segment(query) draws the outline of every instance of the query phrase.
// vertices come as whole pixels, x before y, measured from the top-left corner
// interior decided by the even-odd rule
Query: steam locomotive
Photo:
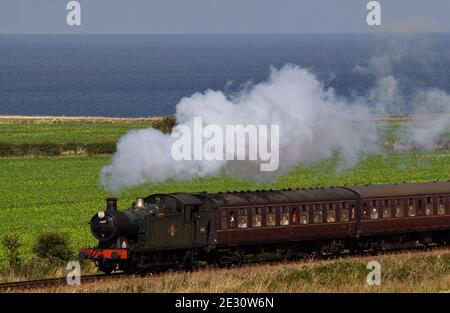
[[[352,253],[422,246],[445,245],[450,242],[450,182],[433,182],[322,188],[244,191],[235,192],[154,194],[145,198],[138,198],[129,209],[118,211],[116,198],[108,198],[106,208],[92,217],[90,224],[92,234],[99,240],[98,247],[80,250],[80,257],[95,261],[101,271],[108,273],[118,270],[129,272],[142,271],[157,271],[169,268],[182,268],[188,270],[200,262],[211,264],[225,265],[272,259],[288,259],[313,253],[329,254]]]

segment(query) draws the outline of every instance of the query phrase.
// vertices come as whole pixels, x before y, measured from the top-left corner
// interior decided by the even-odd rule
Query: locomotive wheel
[[[115,271],[116,265],[114,263],[110,262],[105,262],[99,265],[99,270],[103,272],[108,275],[110,275],[111,274],[114,269]]]

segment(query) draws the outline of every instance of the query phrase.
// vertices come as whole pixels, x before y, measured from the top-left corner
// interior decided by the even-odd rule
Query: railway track
[[[61,277],[59,278],[55,278],[38,280],[24,281],[0,283],[0,292],[4,292],[29,290],[41,288],[67,285],[67,277]],[[114,279],[118,277],[126,276],[128,274],[122,273],[117,273],[110,275],[100,274],[81,276],[80,279],[81,284],[86,283],[109,279]]]

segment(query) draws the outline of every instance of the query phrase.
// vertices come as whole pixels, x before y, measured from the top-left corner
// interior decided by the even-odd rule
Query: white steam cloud
[[[325,88],[311,72],[294,65],[286,65],[278,70],[273,68],[267,81],[251,86],[237,94],[229,96],[220,91],[209,90],[203,93],[197,93],[180,101],[176,109],[176,116],[178,124],[192,125],[194,117],[202,117],[204,126],[211,124],[218,125],[223,128],[227,125],[280,125],[280,140],[279,144],[280,166],[276,172],[260,172],[257,161],[174,161],[170,153],[172,144],[177,139],[153,129],[131,131],[118,141],[117,150],[112,159],[112,163],[101,170],[101,184],[107,191],[116,192],[146,182],[159,182],[168,179],[182,180],[217,174],[223,171],[235,175],[259,180],[275,177],[300,164],[309,164],[329,158],[337,152],[341,157],[343,166],[352,166],[362,154],[373,153],[377,146],[378,137],[375,126],[371,121],[370,113],[366,106],[349,102],[337,96],[332,88]]]

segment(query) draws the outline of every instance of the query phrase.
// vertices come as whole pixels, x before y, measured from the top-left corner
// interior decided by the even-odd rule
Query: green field
[[[146,128],[150,127],[150,123],[93,123],[81,122],[79,123],[0,123],[0,142],[16,144],[50,142],[60,144],[73,142],[84,143],[113,142],[117,140],[131,129]]]
[[[31,245],[38,234],[47,231],[56,231],[69,234],[74,249],[96,243],[90,234],[88,222],[94,213],[104,208],[104,198],[108,196],[98,185],[98,175],[101,167],[109,162],[110,156],[98,156],[92,157],[78,156],[76,157],[36,157],[0,158],[0,234],[11,232],[19,234],[23,242],[22,253],[25,258],[31,258]],[[119,206],[123,208],[129,205],[133,198],[157,192],[166,192],[183,191],[187,192],[216,191],[295,187],[305,187],[378,183],[412,182],[440,180],[450,180],[450,151],[427,154],[413,152],[402,154],[392,154],[381,156],[374,156],[362,161],[354,168],[340,171],[336,170],[337,159],[306,168],[299,167],[270,185],[258,186],[249,181],[234,179],[224,176],[194,180],[186,183],[167,182],[163,184],[150,184],[133,189],[120,196]],[[6,264],[4,251],[0,249],[0,263]]]

